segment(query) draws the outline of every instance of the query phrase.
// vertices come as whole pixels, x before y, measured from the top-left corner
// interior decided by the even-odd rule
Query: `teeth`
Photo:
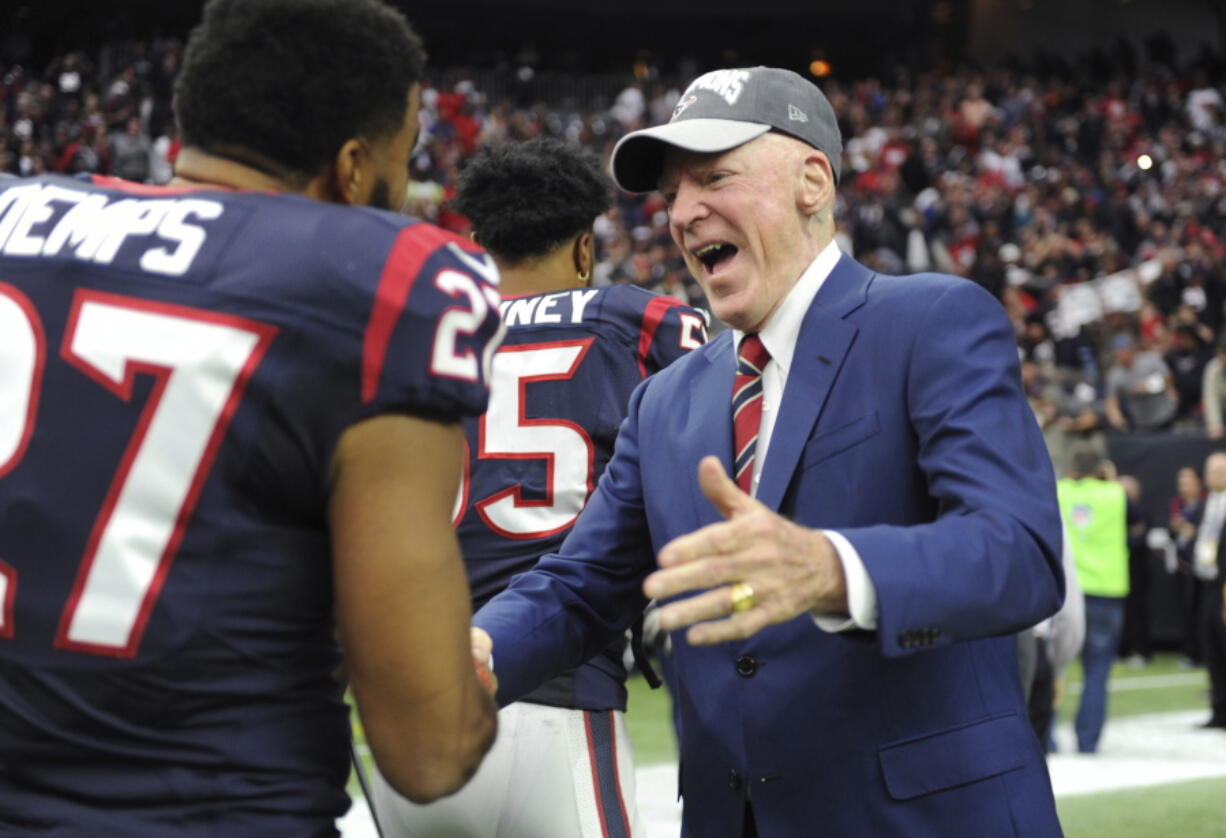
[[[700,258],[713,253],[725,245],[721,243],[711,243],[695,251],[695,255]]]

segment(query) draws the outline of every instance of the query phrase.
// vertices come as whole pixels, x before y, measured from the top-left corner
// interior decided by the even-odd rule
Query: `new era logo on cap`
[[[725,152],[773,130],[799,139],[826,154],[837,182],[840,175],[842,142],[836,116],[828,100],[816,85],[794,72],[780,68],[754,67],[716,70],[695,78],[679,99],[669,123],[633,132],[622,138],[614,149],[611,163],[612,173],[619,186],[630,192],[646,192],[657,188],[666,149],[670,146],[700,153]]]

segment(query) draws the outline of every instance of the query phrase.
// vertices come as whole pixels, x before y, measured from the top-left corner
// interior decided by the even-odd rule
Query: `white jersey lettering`
[[[197,198],[114,198],[110,195],[76,190],[55,185],[36,183],[8,190],[0,196],[0,252],[10,256],[28,256],[49,258],[69,256],[101,264],[111,264],[125,244],[132,240],[155,237],[162,242],[151,241],[140,259],[141,269],[174,277],[185,274],[205,243],[206,230],[188,219],[212,220],[222,216],[223,205],[215,201]]]
[[[743,91],[743,83],[749,78],[749,73],[744,70],[717,70],[702,75],[691,84],[682,98],[696,90],[708,90],[718,95],[726,101],[729,106],[734,105]]]
[[[555,293],[545,296],[537,307],[536,314],[534,321],[535,324],[555,324],[561,322],[561,315],[550,310],[554,308],[565,293]]]
[[[577,323],[582,322],[585,310],[587,305],[594,296],[598,293],[598,289],[585,289],[571,292],[572,308],[572,314],[571,323]]]
[[[540,297],[527,297],[523,298],[503,299],[500,305],[501,313],[504,322],[507,326],[524,325],[530,325],[533,321],[533,314],[537,305],[540,301]]]

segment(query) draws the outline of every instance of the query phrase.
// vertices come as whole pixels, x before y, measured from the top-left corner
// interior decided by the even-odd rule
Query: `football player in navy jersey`
[[[343,658],[370,744],[384,776],[404,794],[424,802],[452,792],[474,772],[496,729],[494,706],[472,663],[469,638],[470,598],[450,518],[465,448],[461,421],[487,406],[489,368],[501,334],[495,267],[469,240],[371,206],[399,206],[415,141],[423,49],[403,17],[379,0],[212,0],[187,48],[176,88],[176,110],[185,145],[169,188],[51,176],[0,183],[0,836],[327,836],[347,807],[349,718],[335,673]]]
[[[495,358],[490,404],[485,416],[466,422],[469,460],[455,520],[476,608],[502,590],[512,577],[559,547],[607,464],[631,392],[643,379],[705,341],[705,315],[677,301],[629,285],[589,288],[594,260],[593,221],[610,206],[609,184],[593,154],[556,139],[484,147],[464,168],[455,207],[472,221],[474,238],[493,255],[501,271],[506,340]],[[643,835],[636,808],[633,761],[623,719],[626,703],[621,643],[500,712],[498,740],[472,782],[454,797],[424,807],[407,803],[376,779],[374,797],[384,835],[521,838],[578,838]]]

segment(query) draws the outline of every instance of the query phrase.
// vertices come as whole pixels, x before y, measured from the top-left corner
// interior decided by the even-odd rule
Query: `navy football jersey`
[[[470,456],[455,517],[476,609],[504,588],[512,576],[531,568],[541,556],[558,548],[581,511],[610,458],[631,392],[642,380],[705,341],[706,320],[702,313],[669,297],[656,295],[634,286],[618,285],[596,289],[578,289],[506,299],[501,303],[507,337],[494,359],[491,398],[485,416],[465,422]],[[539,689],[527,699],[539,703],[593,710],[624,709],[625,697],[620,649],[609,653]]]
[[[488,397],[487,373],[500,333],[496,268],[471,243],[426,224],[381,211],[334,206],[292,195],[145,187],[99,178],[91,182],[51,177],[0,183],[0,833],[141,836],[333,835],[335,818],[346,810],[348,714],[332,672],[337,668],[330,544],[326,521],[330,461],[341,432],[376,413],[405,412],[454,421],[482,412]]]

